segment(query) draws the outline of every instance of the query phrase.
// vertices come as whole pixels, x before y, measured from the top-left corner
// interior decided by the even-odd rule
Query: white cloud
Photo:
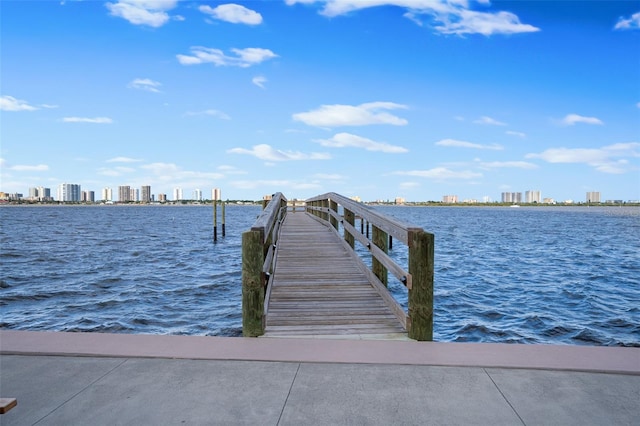
[[[131,158],[130,157],[118,156],[120,157],[116,157],[106,160],[107,163],[115,163],[113,162],[127,163],[140,162],[143,160]]]
[[[132,173],[136,171],[135,169],[130,167],[119,166],[112,168],[98,168],[98,174],[111,177],[116,177],[121,176]]]
[[[213,8],[207,5],[203,5],[199,7],[199,10],[204,13],[210,15],[215,18],[226,22],[253,25],[258,25],[262,23],[262,18],[261,14],[238,4],[224,4]]]
[[[252,79],[252,83],[259,87],[263,89],[265,88],[264,83],[266,83],[268,80],[263,76],[257,76]]]
[[[483,176],[482,173],[474,172],[469,170],[459,171],[454,171],[444,167],[437,167],[432,169],[426,170],[400,171],[392,173],[398,175],[403,175],[419,177],[437,180],[450,180],[454,179],[469,180],[479,178]]]
[[[135,25],[144,25],[156,28],[161,26],[168,22],[170,18],[166,11],[174,8],[177,4],[179,0],[120,0],[115,3],[106,3],[106,6],[112,16],[120,17]]]
[[[569,114],[562,119],[562,124],[567,125],[574,125],[577,123],[583,123],[587,124],[600,125],[605,124],[601,120],[595,117],[589,117],[581,116],[577,114]]]
[[[137,89],[156,93],[160,93],[158,87],[162,85],[162,84],[154,80],[148,79],[137,78],[130,82],[127,86],[129,88]]]
[[[217,167],[217,171],[218,170],[223,173],[228,174],[240,175],[241,174],[248,174],[248,172],[239,169],[233,166],[227,165],[222,165]]]
[[[489,12],[480,12],[464,9],[460,9],[457,13],[439,14],[436,19],[443,23],[434,28],[442,33],[459,35],[470,34],[481,34],[487,36],[495,34],[510,34],[536,32],[541,30],[533,25],[521,23],[517,15],[510,12],[501,11],[493,13]]]
[[[491,125],[500,126],[506,126],[507,124],[499,121],[487,116],[484,116],[474,121],[475,124]]]
[[[614,27],[614,29],[619,30],[636,30],[640,29],[640,11],[632,15],[628,18],[620,17],[618,21]]]
[[[494,162],[481,162],[479,165],[484,168],[509,168],[530,169],[535,169],[539,167],[537,165],[529,162],[521,161],[496,161]]]
[[[604,173],[624,173],[629,170],[627,158],[636,158],[640,157],[640,143],[636,142],[614,144],[598,148],[554,148],[548,149],[540,153],[531,153],[524,156],[527,158],[538,158],[550,163],[582,163],[587,164]]]
[[[439,24],[434,26],[435,30],[442,33],[459,35],[470,34],[482,34],[487,36],[495,34],[508,34],[534,32],[541,31],[537,27],[527,24],[523,24],[515,14],[503,11],[493,12],[482,12],[470,10],[470,2],[466,0],[369,0],[365,1],[353,0],[286,0],[287,4],[292,5],[298,3],[308,4],[321,3],[325,6],[320,13],[326,16],[332,17],[346,14],[366,8],[382,6],[395,6],[405,9],[404,16],[419,25],[423,26],[423,19],[431,19]],[[477,3],[489,3],[482,0]]]
[[[522,132],[512,131],[507,131],[505,132],[507,135],[516,136],[521,138],[525,138],[526,136],[526,134]]]
[[[242,154],[251,155],[259,159],[266,161],[281,161],[304,160],[326,160],[331,158],[329,154],[321,153],[315,153],[307,154],[299,152],[277,150],[269,145],[265,144],[260,144],[252,147],[252,149],[234,148],[227,151],[227,153]]]
[[[5,96],[0,97],[0,110],[7,111],[33,111],[38,109],[38,108],[28,104],[26,101],[20,100],[13,97],[5,95]]]
[[[463,141],[452,139],[442,139],[434,144],[438,146],[453,147],[457,147],[477,149],[490,150],[503,150],[504,148],[500,145],[496,144],[488,145],[484,145]]]
[[[184,65],[194,65],[207,63],[211,63],[217,66],[235,66],[245,68],[255,65],[267,60],[278,57],[278,55],[268,49],[258,48],[230,49],[236,56],[228,56],[219,49],[196,46],[190,47],[191,55],[184,55],[180,54],[176,55],[179,62]]]
[[[42,164],[38,164],[40,165],[17,165],[9,167],[10,170],[23,172],[22,171],[32,172],[47,171],[48,171],[50,166]]]
[[[113,119],[106,117],[97,117],[93,118],[77,117],[65,117],[61,120],[64,122],[73,123],[82,123],[105,124],[109,124],[113,123]]]
[[[171,185],[185,184],[185,181],[189,180],[196,187],[203,186],[203,181],[209,181],[223,179],[225,175],[221,173],[190,171],[182,170],[177,164],[171,163],[156,162],[140,166],[140,169],[147,170],[156,176],[157,179],[163,182],[173,184]]]
[[[184,115],[191,116],[205,115],[225,120],[230,120],[231,118],[230,116],[223,112],[218,110],[212,109],[202,111],[198,112],[188,112]]]
[[[362,148],[368,151],[377,151],[389,153],[405,153],[409,150],[403,147],[389,144],[382,142],[377,142],[363,137],[348,133],[343,132],[335,135],[329,139],[319,139],[313,141],[323,145],[321,146],[341,148],[348,147]]]
[[[334,105],[322,105],[318,109],[307,112],[293,114],[294,121],[300,121],[310,126],[323,127],[357,126],[377,124],[406,125],[409,121],[383,111],[385,110],[402,109],[406,109],[406,106],[390,102],[372,102],[355,106],[338,104]]]
[[[333,174],[317,173],[319,174],[314,174],[312,177],[315,179],[336,181],[345,180],[346,178],[345,176],[338,174]]]
[[[236,181],[230,182],[233,187],[241,189],[271,188],[271,191],[264,191],[272,193],[274,189],[279,191],[285,188],[290,188],[296,190],[308,190],[321,188],[320,184],[291,181],[289,180],[242,180],[240,181]]]
[[[402,188],[409,189],[413,188],[420,187],[420,184],[417,182],[403,182],[398,185]]]

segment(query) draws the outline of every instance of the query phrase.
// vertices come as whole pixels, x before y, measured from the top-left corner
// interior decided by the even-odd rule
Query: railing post
[[[243,337],[256,337],[264,334],[264,325],[263,321],[264,311],[265,283],[265,276],[262,270],[264,261],[264,230],[252,230],[242,233],[242,305]]]
[[[329,200],[327,199],[323,200],[322,201],[322,207],[326,209],[327,208],[329,207]],[[323,211],[322,216],[322,218],[326,221],[330,220],[329,219],[329,214],[327,211]]]
[[[334,201],[329,199],[330,209],[337,214],[338,210],[338,206],[337,202]],[[337,219],[332,215],[330,217],[330,222],[335,229],[338,230],[339,228],[339,223]]]
[[[343,207],[344,211],[344,220],[352,226],[354,226],[355,222],[355,216],[353,212]],[[350,245],[352,249],[355,247],[355,239],[353,235],[351,235],[345,228],[344,233],[344,238],[346,242]]]
[[[409,248],[409,272],[412,277],[412,287],[409,291],[408,298],[408,329],[410,338],[420,341],[433,341],[433,289],[434,267],[434,235],[420,230],[409,230],[408,238]]]
[[[389,238],[387,233],[383,231],[374,225],[372,228],[372,241],[375,245],[386,253],[388,253],[388,242]],[[372,259],[372,271],[385,287],[388,285],[388,271],[386,267],[374,257]]]

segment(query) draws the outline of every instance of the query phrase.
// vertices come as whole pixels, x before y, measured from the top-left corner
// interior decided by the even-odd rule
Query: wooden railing
[[[342,223],[345,245],[354,250],[356,239],[371,252],[372,258],[370,270],[361,262],[372,283],[377,286],[380,294],[385,299],[408,332],[410,338],[422,341],[433,339],[433,287],[434,265],[434,235],[426,232],[421,228],[411,226],[377,212],[367,206],[335,193],[326,193],[306,200],[306,210],[319,219],[328,223],[338,233]],[[408,313],[400,306],[387,289],[389,271],[408,288]],[[388,256],[389,245],[395,239],[408,246],[408,271],[404,270]],[[354,226],[357,215],[361,222],[360,231]],[[369,223],[372,229],[371,240],[368,235]],[[343,216],[339,215],[339,206],[342,207]],[[367,232],[363,233],[365,220]]]
[[[275,249],[281,224],[287,214],[287,200],[281,193],[273,194],[271,199],[256,220],[251,229],[242,234],[242,283],[243,337],[254,337],[264,334],[264,325],[265,299],[269,300],[265,292],[267,288],[268,280],[274,269]]]

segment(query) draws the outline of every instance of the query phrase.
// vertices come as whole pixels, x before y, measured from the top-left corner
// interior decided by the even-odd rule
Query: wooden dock
[[[328,193],[305,200],[302,211],[297,210],[295,201],[292,207],[282,193],[276,193],[263,203],[263,211],[242,238],[242,277],[243,337],[322,337],[368,339],[398,339],[433,340],[433,276],[434,236],[421,228],[406,224],[338,194]],[[406,312],[387,289],[389,272],[408,290],[408,306]],[[388,254],[392,239],[405,245],[408,251],[408,265],[399,265]],[[360,231],[355,226],[356,220],[360,220]],[[360,250],[354,250],[357,242]],[[370,258],[365,262],[361,256]]]
[[[406,331],[385,301],[351,255],[339,236],[312,216],[304,212],[288,213],[281,228],[277,246],[275,271],[270,281],[270,289],[267,298],[265,337],[302,336],[348,336],[360,338],[382,337],[387,338],[401,338],[406,336]]]

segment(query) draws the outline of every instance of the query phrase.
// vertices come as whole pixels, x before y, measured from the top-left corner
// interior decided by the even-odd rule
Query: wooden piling
[[[350,210],[344,208],[344,220],[352,226],[354,226],[355,222],[355,217],[354,213]],[[354,246],[355,248],[355,237],[345,230],[344,233],[344,238],[353,250]]]
[[[264,324],[263,320],[264,312],[265,282],[265,276],[262,270],[264,259],[264,231],[251,230],[242,233],[242,305],[243,337],[256,337],[264,334]]]
[[[222,231],[222,236],[224,237],[226,236],[225,221],[225,210],[226,202],[222,202],[222,219],[221,223]]]
[[[217,198],[214,197],[213,204],[213,241],[216,242],[217,240]]]
[[[388,247],[387,243],[389,240],[388,234],[377,227],[373,225],[372,230],[372,242],[379,248],[386,253],[388,253]],[[372,259],[372,271],[385,287],[388,286],[388,271],[386,267],[374,256]]]
[[[410,230],[408,234],[409,256],[409,272],[412,278],[412,286],[409,290],[408,297],[408,318],[407,318],[409,337],[420,341],[431,341],[433,337],[433,290],[434,268],[434,235],[420,230]]]

